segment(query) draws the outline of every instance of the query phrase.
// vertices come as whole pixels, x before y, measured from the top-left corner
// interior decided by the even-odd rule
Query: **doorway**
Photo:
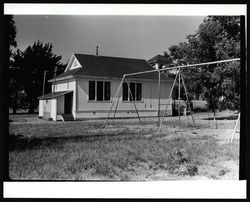
[[[73,92],[69,93],[68,93],[64,95],[64,113],[67,114],[72,114],[72,110],[73,98]]]

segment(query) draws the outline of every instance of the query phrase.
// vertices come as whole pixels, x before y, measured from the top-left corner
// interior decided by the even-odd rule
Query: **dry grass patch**
[[[45,179],[49,180],[66,179],[78,180],[97,179],[105,179],[134,180],[134,174],[138,169],[143,169],[147,170],[147,176],[153,174],[156,170],[163,169],[166,173],[178,176],[183,175],[195,176],[202,172],[198,168],[220,160],[233,160],[238,159],[235,145],[225,145],[222,147],[218,145],[215,139],[203,136],[199,139],[173,138],[169,139],[147,138],[142,135],[125,133],[114,136],[107,136],[103,135],[97,136],[85,136],[81,137],[77,136],[68,137],[40,138],[22,138],[12,141],[12,150],[9,157],[10,167],[10,178],[15,179]]]
[[[141,125],[134,121],[129,120],[124,121],[120,120],[116,121],[114,125],[109,125],[104,129],[100,127],[103,123],[95,121],[89,122],[80,121],[72,122],[49,122],[17,124],[10,124],[9,164],[9,175],[11,179],[63,180],[162,180],[187,179],[201,177],[206,177],[210,179],[233,179],[237,178],[237,173],[230,176],[231,168],[226,166],[235,164],[237,169],[239,158],[239,142],[220,144],[220,140],[213,133],[223,132],[223,128],[230,124],[222,119],[222,128],[218,130],[212,128],[190,127],[184,124],[179,137],[176,126],[178,119],[171,119],[169,123],[164,126],[162,133],[158,135],[154,134],[158,126],[149,120]],[[202,120],[201,123],[206,124],[207,121]]]

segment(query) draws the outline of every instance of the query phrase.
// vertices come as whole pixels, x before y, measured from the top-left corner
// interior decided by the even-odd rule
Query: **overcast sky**
[[[185,41],[185,37],[189,34],[194,34],[198,27],[206,16],[66,16],[52,15],[48,16],[42,15],[27,16],[17,15],[14,18],[17,29],[16,42],[17,40],[17,48],[24,50],[28,45],[32,45],[35,41],[40,40],[44,42],[52,42],[55,54],[62,55],[62,62],[65,63],[69,60],[70,56],[74,53],[95,54],[97,44],[99,48],[99,55],[121,57],[138,58],[147,60],[158,54],[161,54],[171,46],[179,43]]]

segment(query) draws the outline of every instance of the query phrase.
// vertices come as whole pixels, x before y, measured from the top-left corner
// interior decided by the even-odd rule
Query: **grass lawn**
[[[234,143],[229,143],[235,123],[234,116],[231,112],[223,112],[218,119],[218,129],[215,128],[214,121],[209,120],[208,113],[195,114],[196,126],[191,126],[191,117],[188,124],[186,117],[181,117],[182,125],[180,133],[178,131],[178,117],[168,117],[165,119],[164,126],[160,134],[154,134],[157,130],[156,119],[143,119],[142,125],[135,119],[115,120],[113,125],[110,120],[110,123],[106,128],[102,128],[103,120],[64,122],[49,122],[44,120],[38,119],[37,115],[11,115],[10,118],[9,171],[9,177],[16,180],[21,179],[52,180],[174,180],[197,179],[238,179],[239,159],[239,140],[237,135]]]

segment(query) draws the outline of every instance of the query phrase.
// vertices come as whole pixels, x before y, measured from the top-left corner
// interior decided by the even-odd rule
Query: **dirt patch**
[[[231,160],[227,161],[223,161],[218,164],[223,168],[221,168],[220,173],[221,179],[226,180],[238,180],[239,178],[239,163],[238,161],[234,161]]]

